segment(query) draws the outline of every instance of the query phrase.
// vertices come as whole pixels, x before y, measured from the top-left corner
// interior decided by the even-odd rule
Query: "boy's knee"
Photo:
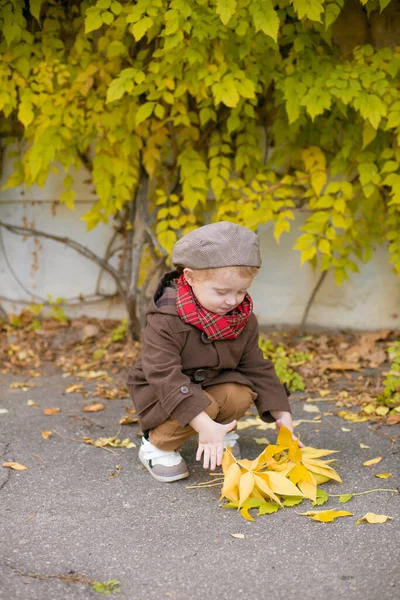
[[[247,411],[251,404],[256,398],[257,394],[253,392],[251,388],[247,386],[239,384],[233,383],[227,383],[226,386],[226,407],[232,408],[237,414],[243,414]]]

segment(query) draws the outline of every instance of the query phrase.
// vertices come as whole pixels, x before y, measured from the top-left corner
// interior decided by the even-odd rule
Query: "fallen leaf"
[[[136,409],[133,409],[125,407],[125,410],[130,414],[136,414],[137,410],[136,412]]]
[[[400,415],[392,414],[387,417],[385,425],[395,425],[399,423],[400,423]]]
[[[332,392],[329,390],[318,390],[318,392],[322,398],[323,398],[329,395]]]
[[[351,429],[343,427],[341,427],[341,431],[346,432],[350,432],[351,430]]]
[[[354,494],[343,494],[339,496],[339,503],[345,503],[352,499],[353,495]]]
[[[325,510],[327,511],[309,511],[305,513],[297,513],[301,515],[307,516],[313,520],[316,521],[325,523],[334,521],[334,519],[347,516],[353,516],[353,513],[346,511]]]
[[[362,443],[361,443],[359,444],[360,448],[365,449],[367,449],[371,447]]]
[[[359,371],[361,368],[360,364],[355,362],[335,361],[332,362],[327,364],[325,364],[321,365],[323,371],[328,370],[342,370]]]
[[[262,445],[266,445],[270,444],[270,441],[265,437],[261,437],[263,438],[253,438],[253,439],[257,444]]]
[[[249,512],[249,508],[247,507],[242,507],[240,510],[240,514],[248,521],[255,521],[254,517],[251,516]]]
[[[119,424],[124,425],[138,423],[139,421],[140,420],[136,417],[132,417],[131,415],[126,415],[119,420]]]
[[[8,410],[4,408],[0,408],[0,414],[5,414],[9,412]]]
[[[355,413],[348,411],[338,411],[337,415],[347,420],[354,422],[364,422],[369,420],[369,416],[362,416],[356,413]]]
[[[378,406],[380,407],[376,408],[375,413],[380,416],[386,416],[390,410],[389,407],[385,406]]]
[[[106,350],[103,348],[99,348],[95,350],[92,355],[93,360],[96,361],[101,360],[106,354]]]
[[[79,383],[80,384],[74,384],[68,387],[65,391],[67,394],[79,392],[83,392],[84,391],[83,384]]]
[[[85,443],[93,445],[97,447],[103,447],[107,446],[116,447],[125,447],[129,449],[137,446],[127,438],[121,440],[115,436],[107,438],[98,438],[97,440],[93,440],[87,436],[82,438]]]
[[[317,489],[316,500],[313,502],[313,506],[319,506],[324,504],[328,501],[329,497],[329,494],[325,491],[321,489],[319,489],[318,491]]]
[[[383,479],[387,479],[393,476],[392,475],[391,473],[377,473],[379,474],[375,474],[375,477]]]
[[[356,521],[355,525],[358,525],[364,521],[365,522],[372,524],[380,524],[392,519],[393,518],[385,515],[380,515],[373,513],[369,512],[361,518]]]
[[[295,496],[291,497],[287,497],[282,501],[283,506],[290,507],[295,506],[301,503],[304,499],[303,497]],[[276,507],[276,510],[279,508],[279,505],[273,503],[269,503]]]
[[[381,456],[365,461],[363,464],[363,466],[371,466],[377,464],[381,461],[383,457]]]
[[[25,466],[20,463],[16,462],[4,462],[2,466],[5,467],[20,471],[28,470],[28,467]]]
[[[105,409],[105,405],[101,403],[94,403],[84,406],[82,410],[85,412],[97,412],[101,411]]]
[[[110,474],[110,477],[117,477],[120,473],[123,467],[120,465],[116,465],[115,468],[116,470]]]
[[[77,377],[81,377],[87,379],[97,379],[101,378],[110,381],[111,379],[108,375],[107,371],[103,370],[95,371],[90,370],[88,371],[82,371],[76,374]]]
[[[238,533],[234,534],[231,534],[231,536],[237,539],[243,539],[245,538],[244,534]]]
[[[21,389],[24,391],[28,391],[29,389],[30,388],[35,387],[35,384],[32,384],[24,382],[15,382],[11,384],[10,384],[9,388],[12,389]]]
[[[369,415],[374,413],[376,409],[376,407],[374,404],[370,403],[365,406],[363,406],[363,412]]]
[[[30,406],[39,407],[40,405],[36,403],[36,402],[31,399],[27,401],[27,406]]]
[[[320,411],[319,407],[316,405],[309,404],[305,404],[304,406],[303,404],[303,409],[305,412],[312,413],[319,413]]]
[[[48,416],[55,415],[61,412],[61,409],[59,408],[54,407],[50,407],[45,409],[44,409],[43,413]]]
[[[51,437],[52,433],[51,431],[46,430],[42,430],[41,434],[43,438],[47,440],[48,439]]]

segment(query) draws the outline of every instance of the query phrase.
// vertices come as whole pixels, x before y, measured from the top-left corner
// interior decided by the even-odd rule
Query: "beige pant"
[[[257,396],[248,386],[235,383],[226,383],[208,387],[204,392],[212,402],[204,411],[215,421],[222,424],[226,424],[235,419],[237,420],[243,416]],[[191,426],[181,427],[177,419],[172,417],[163,423],[149,432],[150,442],[159,449],[167,451],[176,450],[181,447],[185,441],[198,433]]]

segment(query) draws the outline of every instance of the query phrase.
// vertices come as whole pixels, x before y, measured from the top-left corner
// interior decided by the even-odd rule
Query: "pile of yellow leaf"
[[[299,448],[299,441],[292,439],[292,432],[285,427],[281,427],[276,445],[268,445],[262,453],[253,461],[246,459],[236,460],[228,448],[223,457],[222,465],[224,480],[220,499],[227,498],[230,502],[224,506],[230,508],[238,508],[243,517],[247,520],[255,520],[249,513],[250,508],[259,508],[258,515],[266,514],[274,512],[281,506],[293,506],[307,498],[316,504],[317,498],[317,485],[330,480],[341,482],[341,478],[330,465],[333,460],[319,460],[321,458],[337,451],[315,449],[311,447]]]

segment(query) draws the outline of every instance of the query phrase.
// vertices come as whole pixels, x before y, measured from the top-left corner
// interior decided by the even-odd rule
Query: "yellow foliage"
[[[372,524],[380,524],[392,519],[391,517],[384,515],[380,515],[373,513],[369,512],[361,518],[356,521],[355,525],[359,525],[360,523],[365,522]]]
[[[298,440],[292,440],[292,433],[287,427],[281,427],[276,445],[268,445],[258,457],[252,461],[248,459],[235,460],[229,448],[225,451],[222,462],[224,478],[220,499],[226,498],[232,502],[226,507],[234,507],[239,509],[243,517],[248,520],[253,520],[248,511],[252,508],[260,507],[260,514],[268,514],[275,511],[286,497],[307,498],[315,502],[317,497],[317,485],[323,481],[332,480],[341,482],[339,475],[328,463],[333,462],[319,459],[336,451],[317,449],[310,447],[299,448]]]

